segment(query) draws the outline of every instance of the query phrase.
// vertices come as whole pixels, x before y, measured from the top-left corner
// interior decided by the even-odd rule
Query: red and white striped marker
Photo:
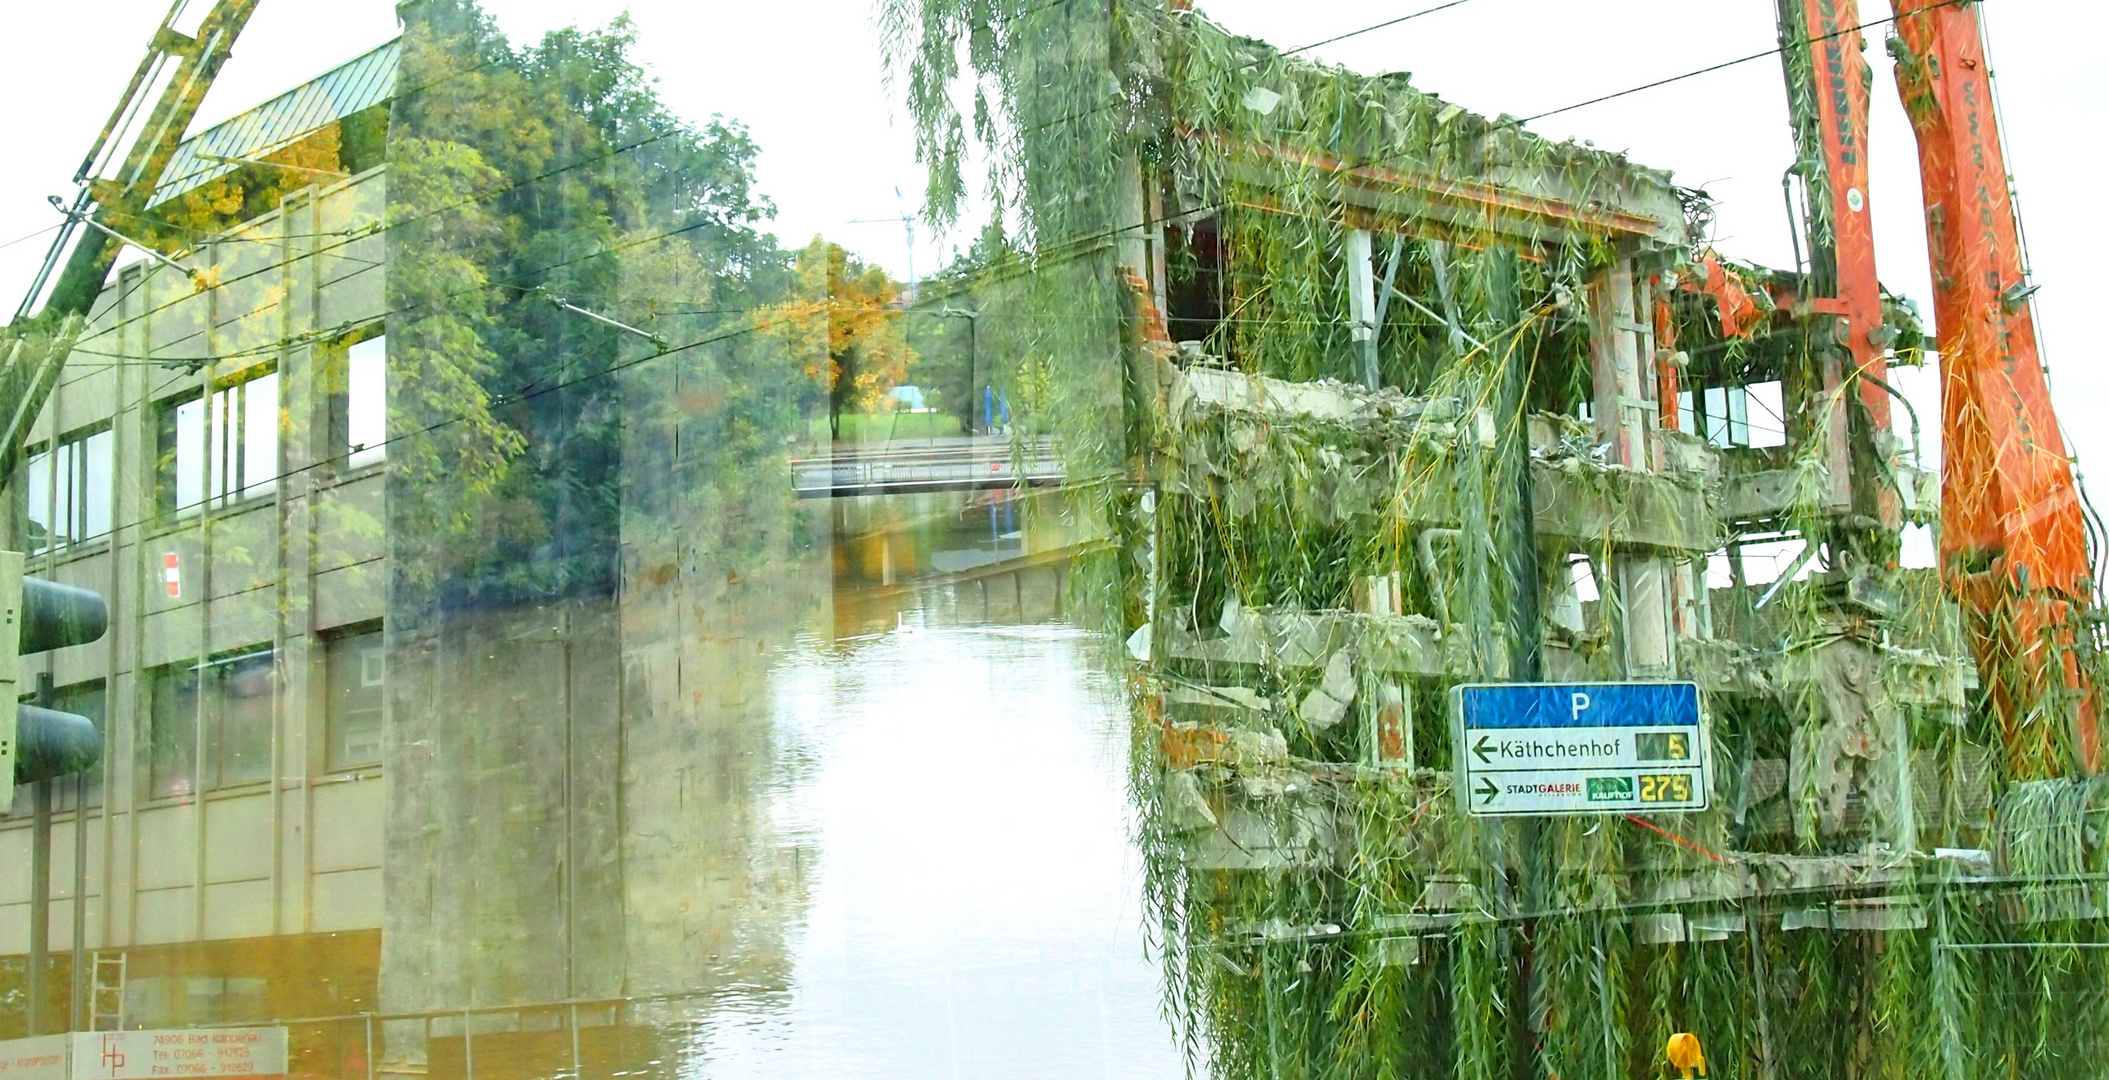
[[[180,598],[181,592],[179,557],[177,553],[170,552],[163,555],[163,578],[167,594],[170,598]]]

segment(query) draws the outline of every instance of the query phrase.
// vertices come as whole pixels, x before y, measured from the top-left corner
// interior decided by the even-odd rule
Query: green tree
[[[637,364],[705,365],[703,354],[745,354],[752,385],[710,399],[753,408],[739,423],[791,427],[799,377],[780,348],[741,340],[791,286],[790,260],[762,228],[774,209],[753,187],[755,144],[739,124],[715,117],[697,126],[674,116],[657,98],[650,77],[629,58],[636,32],[626,18],[599,30],[561,29],[529,47],[512,47],[473,0],[425,0],[407,9],[403,85],[390,117],[391,199],[391,309],[417,315],[407,335],[391,326],[392,365],[417,376],[394,397],[395,428],[411,432],[395,503],[398,541],[423,549],[398,569],[461,597],[606,592],[616,586],[624,484],[623,423],[653,406],[653,393],[615,375]],[[678,360],[652,360],[653,343],[549,302],[552,297],[652,332],[678,348]]]

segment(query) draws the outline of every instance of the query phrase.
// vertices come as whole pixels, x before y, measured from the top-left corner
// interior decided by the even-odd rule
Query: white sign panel
[[[66,1035],[51,1035],[0,1042],[0,1080],[66,1080]]]
[[[252,1077],[283,1076],[287,1071],[287,1029],[282,1027],[136,1030],[74,1034],[72,1080],[149,1080],[172,1077]]]
[[[1679,812],[1705,809],[1708,798],[1708,761],[1696,683],[1603,683],[1595,684],[1516,684],[1461,686],[1452,691],[1459,796],[1468,813],[1478,816],[1582,814],[1612,812]]]

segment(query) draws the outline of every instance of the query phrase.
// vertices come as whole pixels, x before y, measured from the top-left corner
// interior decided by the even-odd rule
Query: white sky
[[[871,0],[812,0],[799,4],[699,4],[677,0],[484,0],[516,42],[568,21],[596,25],[627,9],[640,27],[639,58],[659,76],[664,99],[691,119],[717,112],[747,122],[760,145],[759,186],[781,209],[774,231],[792,245],[821,231],[906,276],[909,262],[902,226],[885,220],[919,204],[920,178],[909,135],[882,84]],[[2109,394],[2109,366],[2086,362],[2086,326],[2105,228],[2091,195],[2109,165],[2100,132],[2109,113],[2109,70],[2097,55],[2109,35],[2109,5],[2060,0],[2000,0],[1985,6],[2009,152],[2039,283],[2038,322],[2062,417],[2085,462],[2109,476],[2109,426],[2093,420]],[[1777,39],[1769,0],[1475,0],[1449,10],[1322,48],[1314,56],[1365,71],[1411,70],[1418,85],[1484,114],[1528,115],[1771,47]],[[1771,57],[1532,124],[1541,135],[1585,138],[1707,189],[1718,200],[1718,244],[1728,255],[1782,265],[1791,259],[1778,178],[1792,157],[1778,60]],[[0,245],[55,222],[45,196],[70,193],[68,178],[138,60],[167,0],[98,0],[94,46],[71,5],[10,4],[0,47],[0,99],[18,103],[0,122],[10,151],[0,173]],[[391,0],[265,0],[200,116],[201,125],[234,114],[395,34]],[[1875,70],[1871,200],[1882,279],[1931,313],[1915,151],[1876,29],[1868,53]],[[1434,0],[1211,0],[1202,8],[1224,26],[1290,48],[1429,6]],[[12,307],[42,252],[42,238],[0,247],[0,299]],[[1930,436],[1939,426],[1929,378],[1899,371],[1897,381],[1917,398]],[[954,243],[919,232],[916,272],[940,266]],[[1887,14],[1879,0],[1865,0],[1863,18]]]

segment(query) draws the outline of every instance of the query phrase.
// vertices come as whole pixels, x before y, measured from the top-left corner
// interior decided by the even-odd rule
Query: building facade
[[[85,785],[85,810],[71,780],[54,781],[49,930],[54,960],[44,1016],[66,1019],[73,943],[105,955],[128,954],[122,997],[127,1018],[154,1024],[220,1021],[288,1007],[329,1012],[372,1005],[382,914],[381,866],[385,456],[384,171],[365,129],[384,119],[398,51],[392,43],[184,143],[155,204],[166,215],[226,194],[235,165],[214,159],[270,155],[281,162],[274,206],[219,231],[186,262],[198,279],[145,259],[123,266],[103,293],[39,422],[14,485],[32,573],[98,590],[111,602],[111,629],[100,641],[28,659],[48,675],[61,705],[97,719],[105,734],[105,758]],[[0,955],[30,953],[30,874],[8,874],[0,886]],[[0,828],[0,862],[31,866],[34,789],[24,787]]]
[[[559,487],[594,472],[591,506],[555,520],[544,556],[575,570],[556,585],[513,586],[459,567],[467,548],[404,535],[405,508],[451,497],[448,479],[401,468],[447,420],[420,419],[415,369],[390,351],[389,322],[418,301],[391,292],[388,266],[417,241],[392,228],[388,137],[406,45],[398,40],[182,143],[149,215],[187,254],[121,266],[81,330],[8,494],[32,574],[97,590],[110,600],[110,631],[99,641],[26,659],[25,681],[47,674],[58,705],[97,720],[106,752],[92,776],[50,782],[48,947],[37,1029],[291,1022],[294,1072],[334,1076],[477,1069],[534,1073],[550,1055],[653,1057],[651,1002],[782,980],[781,934],[800,897],[797,849],[770,841],[756,793],[769,784],[769,665],[801,628],[825,625],[826,503],[799,510],[788,469],[728,468],[721,409],[680,407],[681,381],[723,357],[701,349],[601,379],[623,422],[605,425],[559,393],[525,421],[519,485]],[[25,785],[0,829],[0,972],[15,1008],[0,1010],[0,1038],[27,1029],[37,788]],[[730,547],[682,524],[715,516],[749,523]]]

